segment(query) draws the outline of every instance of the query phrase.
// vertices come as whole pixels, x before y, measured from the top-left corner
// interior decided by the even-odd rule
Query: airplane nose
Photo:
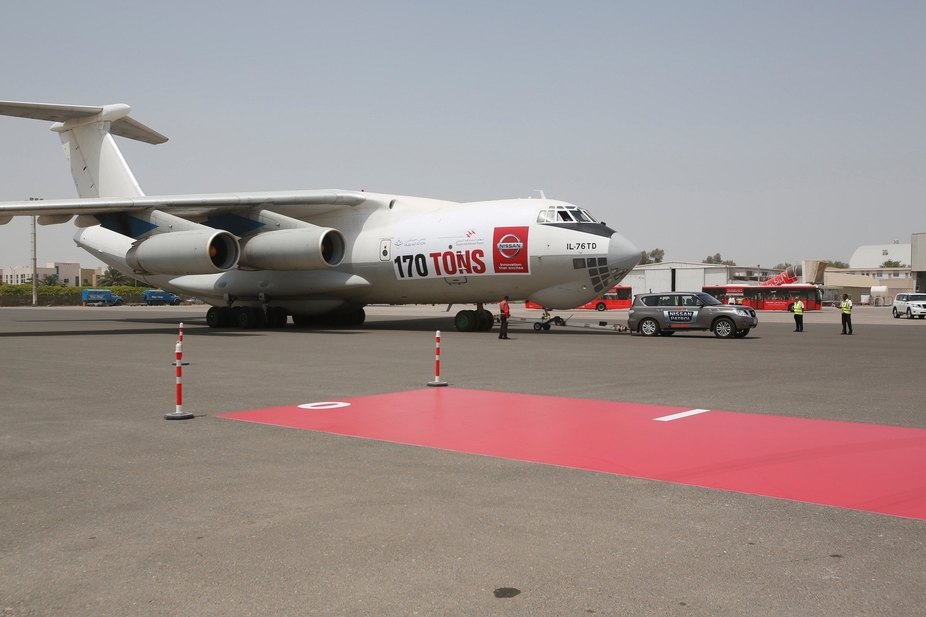
[[[610,269],[630,270],[640,262],[642,255],[640,250],[620,234],[615,233],[610,236],[608,255],[608,261]]]

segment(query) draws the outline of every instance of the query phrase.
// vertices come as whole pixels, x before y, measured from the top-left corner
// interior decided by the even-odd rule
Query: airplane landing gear
[[[242,329],[265,328],[280,328],[286,326],[288,315],[285,310],[279,307],[268,307],[264,310],[254,306],[234,307],[211,307],[207,313],[206,318],[207,325],[211,328],[222,328],[237,327]]]
[[[365,312],[362,307],[353,311],[343,313],[320,315],[293,315],[293,322],[296,326],[316,328],[332,328],[357,327],[363,324],[365,320]]]
[[[490,331],[494,325],[494,317],[492,313],[484,309],[478,309],[476,310],[463,310],[458,312],[454,319],[454,324],[457,330],[461,332],[483,332]]]

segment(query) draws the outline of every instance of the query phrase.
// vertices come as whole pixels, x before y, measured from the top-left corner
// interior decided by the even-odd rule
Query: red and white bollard
[[[172,420],[181,420],[194,418],[193,414],[183,411],[182,404],[182,367],[184,363],[182,361],[182,338],[176,343],[175,350],[175,362],[174,362],[176,374],[176,408],[175,412],[169,414],[165,414],[165,419]],[[182,336],[182,323],[181,325],[181,338]]]
[[[181,353],[182,351],[183,337],[183,333],[184,327],[182,322],[180,322],[179,327],[179,335],[178,342],[181,347]],[[189,362],[180,362],[185,366],[189,365]],[[177,360],[178,363],[181,360]]]
[[[435,380],[427,383],[427,386],[438,387],[448,386],[448,383],[440,380],[440,333],[439,329],[436,333],[436,349],[435,372]]]

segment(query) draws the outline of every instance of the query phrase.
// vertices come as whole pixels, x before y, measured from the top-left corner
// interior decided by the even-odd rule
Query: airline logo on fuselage
[[[493,251],[494,272],[498,274],[529,273],[528,235],[529,231],[529,226],[520,226],[516,227],[498,227],[494,228]]]
[[[502,256],[508,259],[516,257],[523,247],[523,244],[517,236],[513,234],[506,234],[497,245],[497,249]]]

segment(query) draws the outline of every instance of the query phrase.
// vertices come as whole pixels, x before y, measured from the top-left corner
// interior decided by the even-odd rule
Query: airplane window
[[[586,267],[586,263],[585,258],[576,258],[572,260],[574,264],[574,269],[583,269]]]
[[[593,221],[590,218],[586,216],[584,212],[580,210],[570,210],[569,212],[573,215],[578,222],[582,222],[584,223]]]
[[[573,220],[567,211],[563,210],[557,212],[558,215],[561,221],[569,222],[573,222]]]
[[[580,208],[580,212],[586,216],[589,220],[591,222],[597,222],[599,221],[586,210]]]
[[[537,220],[538,223],[542,223],[546,222],[546,211],[540,211],[538,215]]]

